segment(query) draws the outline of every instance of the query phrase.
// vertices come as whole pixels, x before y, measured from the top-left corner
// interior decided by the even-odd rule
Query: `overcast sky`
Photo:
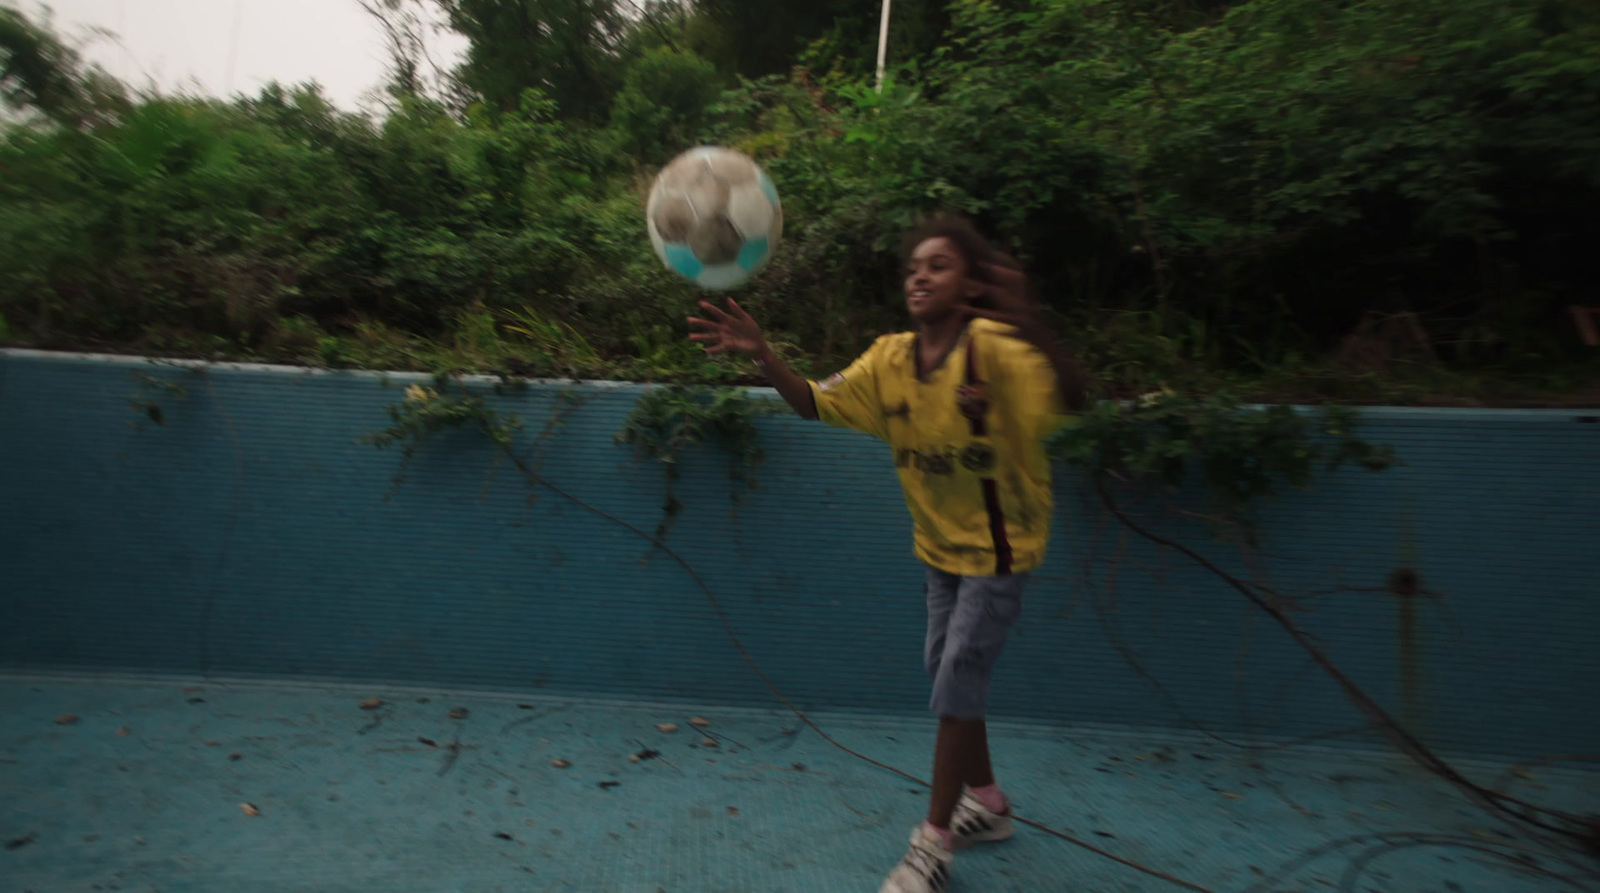
[[[120,78],[140,87],[153,82],[164,91],[179,89],[224,97],[239,93],[253,94],[272,79],[288,84],[315,80],[323,86],[326,95],[343,109],[357,110],[363,94],[383,84],[386,59],[381,31],[354,0],[51,0],[55,27],[71,38],[82,38],[87,26],[99,26],[117,34],[117,41],[95,37],[82,51],[86,57]],[[0,4],[38,17],[42,5],[36,0],[0,0]],[[453,44],[437,49],[435,59],[450,55]]]

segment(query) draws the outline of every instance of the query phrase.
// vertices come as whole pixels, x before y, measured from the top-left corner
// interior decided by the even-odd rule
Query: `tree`
[[[812,67],[837,70],[855,77],[874,71],[882,0],[814,0],[802,4],[788,0],[699,0],[694,4],[695,20],[690,23],[690,46],[718,64],[719,69],[750,78],[783,72],[803,56]],[[890,39],[890,63],[918,59],[936,46],[950,23],[945,0],[893,0]]]
[[[502,112],[520,108],[523,90],[536,88],[556,103],[560,118],[604,122],[619,81],[618,52],[628,24],[614,0],[436,0],[452,28],[471,42],[458,76],[491,109]]]
[[[389,55],[388,81],[382,92],[394,100],[408,98],[427,98],[451,107],[464,107],[462,86],[452,73],[441,68],[430,52],[430,35],[441,27],[428,12],[434,9],[423,0],[355,0],[382,30]]]
[[[78,127],[108,118],[128,108],[126,91],[122,84],[97,67],[85,65],[78,52],[45,26],[34,23],[14,9],[0,8],[0,102],[13,109],[32,109],[63,125]]]
[[[625,150],[641,162],[658,163],[674,152],[682,149],[693,139],[704,122],[706,109],[720,93],[715,69],[709,62],[691,53],[677,52],[665,46],[647,51],[628,67],[623,88],[617,95],[611,112],[611,127],[618,135]]]

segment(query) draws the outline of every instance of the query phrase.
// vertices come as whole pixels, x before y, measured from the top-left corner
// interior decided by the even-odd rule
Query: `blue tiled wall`
[[[771,697],[736,652],[707,599],[684,570],[631,532],[526,481],[475,435],[451,432],[424,448],[396,488],[399,454],[355,442],[385,424],[409,377],[226,366],[200,372],[146,361],[13,352],[0,357],[0,670],[80,669],[382,681],[721,703],[769,704]],[[1255,570],[1300,599],[1297,617],[1348,672],[1432,742],[1453,750],[1512,755],[1593,749],[1600,730],[1593,694],[1600,686],[1600,422],[1585,412],[1374,409],[1364,413],[1364,435],[1395,447],[1407,465],[1377,476],[1351,471],[1269,507]],[[687,457],[678,489],[685,508],[668,538],[718,596],[730,622],[772,681],[802,707],[907,713],[923,710],[921,571],[909,553],[909,524],[885,448],[865,437],[784,416],[763,420],[760,489],[733,502],[725,457],[706,450]],[[1134,540],[1101,513],[1073,473],[1061,470],[1056,539],[996,679],[995,715],[1089,723],[1199,725],[1220,733],[1309,734],[1358,725],[1361,717],[1279,628],[1212,577]],[[642,389],[633,386],[539,385],[497,401],[527,421],[522,443],[549,480],[597,508],[648,531],[661,519],[663,473],[612,439]],[[1245,561],[1173,518],[1147,517],[1241,571]],[[1383,591],[1390,571],[1413,566],[1432,596],[1408,600]],[[552,410],[571,397],[578,402],[551,436],[535,444]],[[152,424],[132,403],[159,401],[164,424]],[[143,376],[182,385],[183,397],[149,386]]]

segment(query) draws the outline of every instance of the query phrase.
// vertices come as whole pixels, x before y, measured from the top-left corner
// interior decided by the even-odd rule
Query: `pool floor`
[[[621,893],[875,893],[926,806],[923,788],[836,749],[785,711],[565,700],[371,686],[0,676],[0,893],[100,891],[617,891]],[[998,773],[1020,812],[1111,852],[1220,893],[1339,890],[1355,893],[1498,893],[1575,889],[1472,848],[1425,843],[1443,837],[1496,850],[1530,846],[1440,783],[1383,753],[1325,745],[1245,751],[1188,733],[998,724],[990,732]],[[1014,839],[958,854],[951,893],[1019,891],[1175,891],[1181,888],[1021,825]],[[813,718],[843,744],[921,777],[931,763],[932,719],[820,714]],[[1542,768],[1513,775],[1519,792],[1593,812],[1600,801],[1600,773]],[[1505,767],[1475,763],[1461,765],[1488,782]],[[1537,867],[1564,870],[1558,862],[1535,855]]]

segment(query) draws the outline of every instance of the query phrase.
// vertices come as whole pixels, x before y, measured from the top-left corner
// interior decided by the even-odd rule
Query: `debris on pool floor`
[[[203,891],[592,891],[596,893],[839,893],[876,890],[926,808],[926,790],[826,743],[788,711],[563,700],[521,701],[488,693],[421,693],[397,688],[0,677],[0,841],[0,893],[118,890]],[[1328,889],[1384,893],[1538,893],[1571,888],[1543,873],[1562,867],[1533,855],[1522,866],[1487,854],[1526,844],[1441,783],[1391,754],[1328,745],[1244,750],[1175,730],[1116,731],[995,722],[990,735],[998,775],[1022,814],[1122,858],[1222,893]],[[1153,891],[1180,888],[1032,828],[1019,826],[1015,839],[958,853],[951,891]],[[847,747],[921,777],[932,761],[932,718],[819,714],[811,718]],[[1600,773],[1556,766],[1504,774],[1505,766],[1472,763],[1482,781],[1504,776],[1545,802],[1593,813],[1600,798]]]

